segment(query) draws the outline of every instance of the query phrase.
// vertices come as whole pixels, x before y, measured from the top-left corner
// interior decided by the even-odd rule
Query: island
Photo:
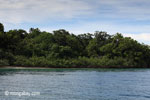
[[[111,35],[104,31],[97,31],[93,34],[90,33],[78,34],[69,33],[69,32],[63,29],[56,30],[51,33],[49,32],[44,31],[40,31],[40,29],[36,28],[30,28],[28,33],[26,30],[20,29],[16,29],[7,31],[4,31],[4,27],[2,23],[0,23],[0,66],[18,66],[27,67],[60,68],[149,68],[150,66],[150,46],[139,42],[135,40],[130,37],[124,37],[121,33],[117,33],[113,35]]]

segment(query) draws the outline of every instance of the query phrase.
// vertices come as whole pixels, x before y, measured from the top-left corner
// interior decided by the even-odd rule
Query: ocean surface
[[[0,69],[0,100],[150,100],[150,69]]]

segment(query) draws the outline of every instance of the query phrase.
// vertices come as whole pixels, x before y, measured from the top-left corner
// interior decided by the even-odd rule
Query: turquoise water
[[[148,69],[81,69],[35,69],[37,70],[29,69],[24,70],[16,69],[0,69],[0,100],[150,100],[150,70]],[[27,94],[27,93],[31,95],[23,95],[23,92]],[[22,92],[22,95],[17,95]],[[17,93],[15,94],[12,93]],[[32,94],[35,93],[34,95]]]

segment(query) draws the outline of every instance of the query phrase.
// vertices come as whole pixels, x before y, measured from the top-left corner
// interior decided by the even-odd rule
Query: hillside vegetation
[[[150,50],[148,45],[142,44],[141,44],[135,40],[129,37],[123,37],[122,34],[118,33],[114,35],[110,35],[105,32],[101,31],[97,31],[93,34],[88,33],[84,34],[77,35],[70,33],[67,31],[63,29],[58,30],[54,31],[51,33],[43,31],[41,31],[37,28],[31,28],[28,33],[24,30],[20,29],[16,30],[17,29],[6,31],[5,33],[3,24],[0,23],[0,66],[8,66],[6,65],[15,66],[32,66],[37,67],[35,66],[42,67],[107,67],[114,67],[118,68],[131,67],[150,67]]]

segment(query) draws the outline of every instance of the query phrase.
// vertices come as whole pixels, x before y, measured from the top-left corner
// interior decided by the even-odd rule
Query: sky
[[[93,33],[96,31],[105,31],[109,33],[107,34],[114,34],[118,32],[123,34],[124,36],[129,37],[129,36],[138,41],[142,43],[150,45],[150,0],[0,0],[0,22],[4,24],[5,28],[5,32],[6,31],[13,29],[24,29],[28,31],[31,27],[34,28],[38,28],[44,31],[52,32],[53,30],[64,29],[70,32],[71,33],[77,34],[86,33],[88,32]]]

